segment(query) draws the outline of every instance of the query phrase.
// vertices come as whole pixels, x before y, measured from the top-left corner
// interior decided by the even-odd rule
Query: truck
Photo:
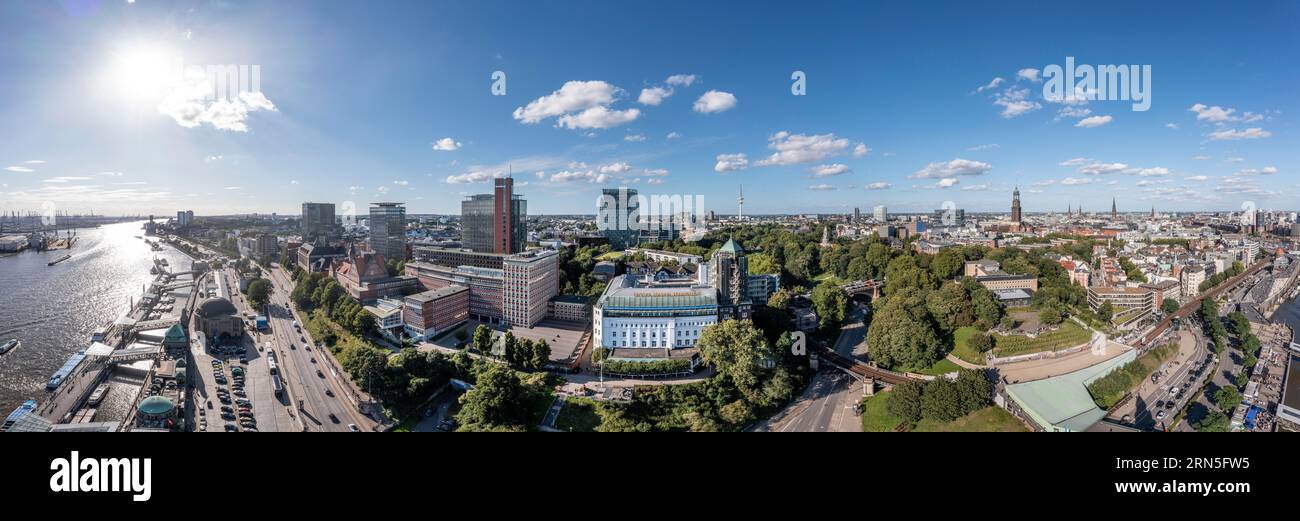
[[[267,317],[264,315],[258,315],[255,320],[255,324],[257,329],[264,332],[269,329],[269,323]]]

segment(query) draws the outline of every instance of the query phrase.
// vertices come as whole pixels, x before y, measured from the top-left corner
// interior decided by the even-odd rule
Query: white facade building
[[[711,287],[695,285],[647,285],[628,274],[611,281],[605,292],[593,307],[593,334],[599,346],[610,349],[633,348],[677,349],[694,347],[704,328],[717,323],[718,317],[717,290]]]

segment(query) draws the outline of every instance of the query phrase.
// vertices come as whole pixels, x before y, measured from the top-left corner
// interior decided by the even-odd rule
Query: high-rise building
[[[883,222],[887,221],[888,215],[886,207],[882,205],[874,206],[873,212],[873,216],[876,221]]]
[[[748,293],[748,265],[744,250],[730,238],[713,256],[709,263],[710,281],[718,290],[718,315],[720,320],[751,318],[751,303]]]
[[[1013,199],[1011,207],[1011,221],[1017,223],[1022,222],[1022,215],[1020,197],[1020,193],[1017,186],[1013,192]]]
[[[1116,200],[1114,197],[1112,200],[1111,220],[1117,220],[1117,211]]]
[[[513,193],[513,179],[509,177],[494,179],[494,193],[473,195],[462,200],[462,244],[473,251],[503,253],[517,253],[523,251],[527,241],[526,212],[526,202],[522,196]]]
[[[178,211],[177,214],[176,223],[178,227],[187,227],[193,222],[194,214],[192,210],[188,211]]]
[[[860,209],[856,206],[853,211],[853,221],[858,222],[856,221],[860,221],[861,216],[860,213]]]
[[[612,249],[616,251],[634,247],[638,241],[638,232],[637,228],[640,217],[640,210],[637,190],[624,187],[601,190],[602,194],[597,206],[597,225],[603,235],[607,238]]]
[[[405,226],[405,209],[402,203],[386,202],[372,203],[369,212],[370,244],[372,250],[382,255],[389,261],[406,261]]]
[[[335,223],[335,205],[331,203],[321,203],[303,202],[302,207],[302,217],[301,224],[303,240],[307,242],[327,242],[338,238],[337,227]]]

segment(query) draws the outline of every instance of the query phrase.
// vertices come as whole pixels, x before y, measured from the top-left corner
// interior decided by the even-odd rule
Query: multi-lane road
[[[308,431],[350,431],[354,425],[360,431],[374,430],[375,422],[358,411],[356,394],[325,353],[316,347],[305,327],[294,325],[299,319],[290,307],[289,297],[293,285],[283,271],[274,266],[268,270],[268,278],[274,288],[267,311],[270,332],[260,336],[272,344],[296,407],[301,403],[301,416]]]

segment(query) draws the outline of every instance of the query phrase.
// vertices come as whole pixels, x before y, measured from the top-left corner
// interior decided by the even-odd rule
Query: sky
[[[1103,1],[1047,13],[1054,4],[1001,2],[995,7],[965,2],[435,2],[62,0],[0,3],[0,210],[149,214],[299,213],[303,201],[331,202],[362,211],[370,201],[405,201],[409,213],[457,214],[464,195],[490,192],[492,178],[510,174],[534,214],[594,213],[600,188],[629,186],[644,194],[702,196],[705,209],[732,215],[743,186],[746,213],[846,213],[885,204],[891,212],[926,212],[950,202],[970,211],[1009,211],[1012,190],[1019,185],[1025,212],[1108,211],[1113,197],[1121,211],[1300,209],[1296,87],[1300,82],[1300,3],[1182,2],[1179,9]],[[1150,78],[1146,101],[1107,99],[1084,86],[1064,100],[1067,56],[1076,66],[1137,65],[1130,79]],[[232,64],[259,71],[257,87],[210,89],[208,66]]]

